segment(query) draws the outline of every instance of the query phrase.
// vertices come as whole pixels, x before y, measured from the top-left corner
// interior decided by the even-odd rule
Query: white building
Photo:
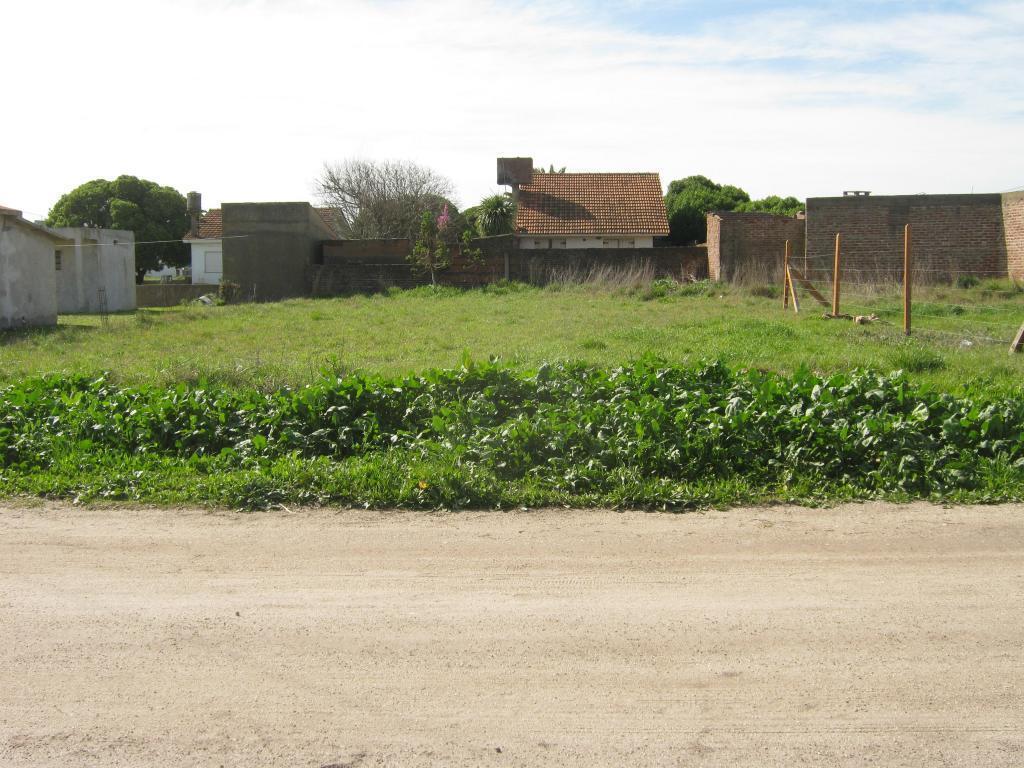
[[[134,310],[136,306],[135,257],[134,233],[130,231],[84,227],[51,228],[50,230],[67,241],[55,259],[57,309],[60,314],[94,314]]]
[[[498,158],[498,183],[511,186],[517,207],[514,231],[517,247],[527,249],[616,248],[652,248],[656,237],[669,235],[669,228],[660,179],[658,173],[541,173],[533,170],[532,158]]]
[[[221,209],[212,209],[203,214],[199,213],[199,193],[189,193],[190,206],[195,195],[195,211],[191,211],[193,218],[191,231],[182,239],[191,246],[191,280],[193,284],[219,284],[223,277],[223,250],[222,246],[223,228],[222,213]]]
[[[24,219],[20,211],[0,206],[0,329],[55,325],[57,320],[57,301],[55,264],[69,249],[70,241]]]

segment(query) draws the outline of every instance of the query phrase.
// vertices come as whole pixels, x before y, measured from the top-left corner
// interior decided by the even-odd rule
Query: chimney
[[[201,193],[193,191],[187,194],[187,211],[190,216],[190,227],[189,234],[194,237],[198,236],[200,219],[202,215]]]
[[[497,160],[497,184],[511,186],[513,200],[518,201],[520,184],[527,184],[531,182],[533,171],[533,160],[529,157],[504,158],[500,157]]]

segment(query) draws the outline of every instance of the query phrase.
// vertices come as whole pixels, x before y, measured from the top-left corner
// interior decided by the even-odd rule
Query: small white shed
[[[55,262],[70,247],[70,241],[23,218],[20,211],[0,206],[0,329],[57,325],[56,277]]]

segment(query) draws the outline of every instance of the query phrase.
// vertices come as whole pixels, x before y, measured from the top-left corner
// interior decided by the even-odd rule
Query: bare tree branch
[[[450,180],[430,169],[408,161],[374,161],[351,159],[337,164],[325,164],[323,173],[317,181],[317,191],[322,205],[333,209],[343,237],[351,239],[374,238],[415,238],[422,213],[428,210],[437,212],[453,195],[454,187]]]

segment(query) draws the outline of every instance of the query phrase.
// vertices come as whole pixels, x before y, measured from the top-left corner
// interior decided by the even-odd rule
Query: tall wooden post
[[[832,308],[832,316],[838,316],[840,308],[840,267],[841,245],[841,234],[837,232],[835,236],[834,264],[833,277]]]
[[[783,287],[783,309],[787,309],[789,305],[790,283],[789,262],[790,258],[791,246],[790,240],[785,240],[784,261],[784,267],[783,272],[784,276]]]
[[[1010,350],[1010,354],[1024,352],[1024,324],[1022,324],[1014,339],[1011,343]]]
[[[912,235],[911,226],[908,222],[905,226],[904,239],[904,294],[903,298],[904,302],[904,332],[908,337],[911,333],[912,282],[912,244],[911,237]]]

